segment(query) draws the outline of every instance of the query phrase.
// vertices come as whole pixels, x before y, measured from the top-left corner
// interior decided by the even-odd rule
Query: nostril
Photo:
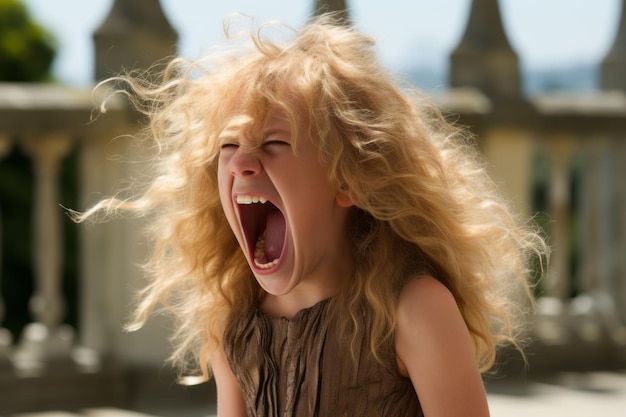
[[[258,158],[255,152],[249,152],[251,151],[243,152],[239,148],[230,161],[232,173],[236,176],[247,177],[253,176],[259,173],[262,169],[261,161]]]

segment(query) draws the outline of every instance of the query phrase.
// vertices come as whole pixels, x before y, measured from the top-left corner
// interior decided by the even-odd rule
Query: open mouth
[[[236,198],[239,210],[239,215],[247,244],[248,250],[252,251],[251,255],[254,261],[255,266],[265,270],[270,269],[278,264],[280,258],[284,247],[286,224],[285,219],[281,211],[273,204],[265,198],[258,196],[243,195]]]

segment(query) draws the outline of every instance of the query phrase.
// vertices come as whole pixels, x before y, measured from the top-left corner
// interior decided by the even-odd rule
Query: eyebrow
[[[217,138],[220,143],[225,141],[240,138],[238,137],[255,122],[250,116],[243,115],[239,115],[231,118],[220,132]]]
[[[271,127],[262,131],[262,137],[265,138],[272,135],[277,134],[283,134],[287,136],[291,137],[292,135],[291,129],[282,128],[278,127]]]
[[[222,144],[239,138],[241,130],[243,129],[240,128],[228,127],[223,130],[220,133],[217,137],[218,144]]]
[[[261,133],[262,133],[263,137],[275,133],[285,133],[291,136],[293,130],[291,124],[288,119],[282,118],[272,117],[265,125]]]

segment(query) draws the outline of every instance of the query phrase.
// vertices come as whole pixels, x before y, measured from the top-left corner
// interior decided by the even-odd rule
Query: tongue
[[[285,221],[282,213],[278,210],[277,210],[268,214],[266,222],[265,241],[264,249],[266,260],[270,262],[280,257],[284,245],[285,227]]]

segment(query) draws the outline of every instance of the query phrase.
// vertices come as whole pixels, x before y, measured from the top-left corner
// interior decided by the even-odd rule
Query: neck
[[[311,307],[323,300],[335,296],[354,274],[352,263],[346,262],[345,258],[331,271],[327,271],[322,276],[318,276],[314,279],[308,279],[303,281],[295,288],[287,294],[281,295],[266,294],[261,302],[260,309],[265,313],[271,316],[291,318],[303,309]]]

